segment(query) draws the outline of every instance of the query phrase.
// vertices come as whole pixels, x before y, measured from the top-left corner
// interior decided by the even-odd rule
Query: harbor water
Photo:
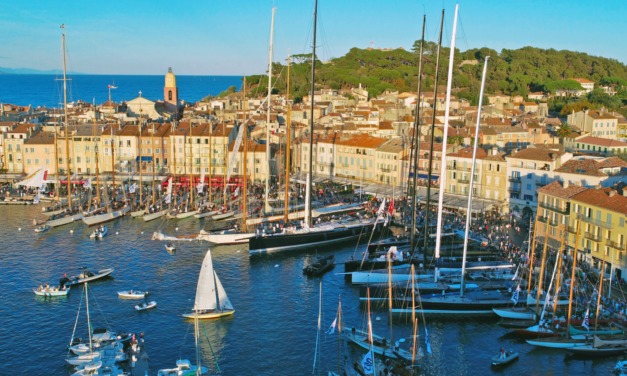
[[[208,244],[195,241],[177,243],[177,252],[172,255],[166,252],[163,242],[150,240],[154,231],[172,235],[197,234],[201,228],[210,229],[210,223],[192,218],[177,221],[159,220],[146,223],[141,219],[124,218],[107,224],[109,234],[102,240],[89,239],[92,229],[79,222],[37,234],[32,229],[33,218],[43,219],[40,205],[26,207],[0,206],[2,250],[0,254],[0,317],[0,375],[69,375],[71,370],[65,361],[81,298],[82,287],[73,287],[69,297],[51,298],[37,297],[31,290],[45,283],[55,286],[63,274],[76,275],[82,266],[94,270],[114,267],[113,278],[90,283],[89,301],[92,327],[108,327],[115,331],[144,332],[153,375],[159,368],[172,368],[178,359],[188,359],[196,364],[193,321],[181,319],[192,308],[201,261],[208,249]],[[211,248],[214,267],[236,311],[233,316],[202,322],[200,339],[203,363],[214,375],[218,370],[214,356],[223,375],[306,375],[312,373],[318,326],[319,290],[322,282],[321,375],[337,369],[338,346],[337,333],[324,335],[335,318],[340,297],[342,301],[342,320],[348,327],[365,328],[366,313],[359,305],[359,289],[345,282],[341,265],[317,279],[304,276],[301,269],[316,256],[335,252],[337,263],[363,251],[345,243],[337,248],[326,246],[322,249],[280,253],[250,258],[245,244]],[[596,360],[580,360],[560,350],[537,349],[498,325],[498,318],[470,319],[448,320],[427,318],[426,323],[433,353],[428,355],[424,342],[424,324],[420,321],[421,346],[425,355],[421,362],[423,373],[430,375],[608,375],[620,357]],[[148,301],[157,301],[157,309],[138,313],[133,307],[140,301],[119,299],[116,292],[130,289],[149,291]],[[501,347],[519,352],[520,359],[501,369],[491,368],[490,359]],[[372,317],[375,334],[390,337],[387,307],[374,307]],[[406,338],[401,347],[410,349],[411,324],[399,322],[394,325],[394,340]],[[77,337],[88,338],[84,300],[76,331]],[[341,353],[351,352],[356,360],[363,357],[364,351],[353,347],[343,340]]]

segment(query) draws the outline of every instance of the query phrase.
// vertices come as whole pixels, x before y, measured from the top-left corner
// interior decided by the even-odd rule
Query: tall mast
[[[246,117],[247,113],[247,109],[246,107],[247,101],[245,99],[244,103],[244,110],[243,114],[244,122],[242,126],[244,127],[244,148],[243,177],[242,191],[243,205],[243,224],[242,228],[243,232],[247,232],[247,182],[248,178],[247,165],[247,157],[248,143],[247,138],[248,136],[247,121]],[[246,77],[244,77],[244,83],[243,88],[244,100],[246,97]]]
[[[154,207],[155,203],[155,149],[154,138],[155,128],[155,124],[153,121],[152,126],[151,144],[152,148],[152,204]]]
[[[572,304],[574,285],[575,284],[577,253],[579,235],[581,220],[580,218],[577,218],[577,231],[576,235],[575,244],[573,251],[572,260],[573,258],[572,267],[572,272],[570,288],[569,302],[566,331],[566,338],[570,338],[570,321],[572,313]],[[601,293],[599,290],[599,296]]]
[[[315,94],[314,96],[315,84],[315,67],[316,45],[317,15],[317,10],[318,0],[315,0],[314,14],[313,33],[312,58],[311,85],[311,100],[310,123],[310,134],[309,157],[308,181],[306,187],[306,201],[310,205],[306,205],[308,226],[312,226],[311,186],[313,180],[312,167],[314,127],[314,102]]]
[[[115,151],[115,142],[113,132],[113,127],[111,127],[111,148],[112,154],[111,152],[112,158],[112,175],[113,195],[112,200],[115,201],[116,197],[115,175],[115,155],[114,157]]]
[[[173,184],[172,190],[174,198],[173,200],[171,198],[170,208],[172,205],[172,201],[175,201],[174,202],[176,207],[176,191],[174,188],[176,184],[176,176],[177,172],[176,167],[177,169],[176,160],[176,138],[175,131],[177,127],[177,121],[175,120],[172,125],[172,129],[171,131],[173,143],[173,147],[174,169],[174,175],[172,181],[172,186]]]
[[[92,337],[91,333],[92,333],[90,321],[89,311],[88,298],[88,284],[89,283],[85,282],[85,288],[86,305],[87,315],[88,327],[88,331],[90,350],[90,354],[92,351]]]
[[[556,282],[556,286],[554,294],[555,295],[555,299],[553,307],[553,313],[552,322],[554,322],[556,311],[559,293],[560,285],[560,279],[562,259],[562,255],[565,237],[567,233],[566,229],[564,229],[563,232],[561,243],[559,250],[556,252],[556,256],[558,265],[557,267],[558,273]]]
[[[143,202],[143,191],[142,186],[143,182],[142,169],[143,171],[142,156],[143,152],[142,137],[141,139],[142,133],[143,118],[142,115],[143,111],[142,106],[140,101],[140,108],[139,131],[139,168],[140,181],[139,188],[139,205],[141,206]],[[141,90],[139,94],[141,98]]]
[[[289,190],[290,168],[290,123],[291,107],[289,102],[290,82],[290,53],[288,48],[287,67],[287,79],[286,102],[287,107],[286,142],[286,168],[285,191],[285,198],[284,221],[287,226],[289,218],[288,219],[289,211],[288,213],[289,203]]]
[[[223,143],[223,168],[224,172],[223,177],[223,185],[224,185],[222,194],[223,196],[223,203],[226,207],[226,191],[227,183],[226,179],[228,174],[228,170],[229,166],[226,165],[228,150],[228,141],[226,137],[225,129],[226,131],[225,120],[225,110],[222,113],[222,127],[223,133],[222,137]]]
[[[453,28],[450,49],[449,65],[448,74],[445,111],[444,130],[442,146],[440,182],[437,219],[436,226],[436,239],[435,255],[436,261],[440,256],[440,252],[442,228],[442,218],[443,200],[446,183],[446,148],[448,137],[449,120],[450,110],[450,100],[453,77],[453,72],[455,48],[456,31],[459,5],[456,5],[455,10]],[[433,118],[435,119],[437,103],[437,97],[434,97],[434,107]],[[435,273],[435,279],[437,282],[438,274],[438,268],[436,262]],[[470,197],[472,197],[472,191],[470,191]],[[471,182],[473,178],[471,174]],[[470,206],[467,210],[471,210]],[[437,87],[437,82],[435,84]]]
[[[431,129],[429,133],[431,137],[428,167],[427,189],[426,196],[425,216],[424,249],[423,256],[426,264],[427,251],[429,239],[429,231],[431,194],[432,168],[434,149],[435,116],[435,110],[437,95],[438,81],[439,77],[440,57],[443,28],[445,10],[442,9],[441,23],[438,41],[438,46],[435,71],[434,98],[434,107],[432,113],[432,119]],[[442,145],[443,150],[446,146],[446,140]],[[439,189],[443,189],[441,185]]]
[[[600,271],[600,283],[597,300],[597,305],[595,317],[595,322],[594,337],[592,338],[595,338],[597,333],[597,327],[599,319],[600,300],[602,295],[602,292],[603,282],[605,271],[604,273],[605,267],[606,253],[604,250],[603,254],[602,267]],[[594,340],[593,342],[593,348],[594,346]],[[571,283],[572,285],[572,281],[571,279]]]
[[[392,310],[393,306],[392,299],[392,280],[391,269],[392,267],[391,252],[388,251],[388,282],[389,300],[389,304],[390,326],[390,344],[394,344],[393,337],[393,323]]]
[[[210,123],[209,144],[209,185],[208,183],[209,202],[213,201],[212,200],[212,165],[213,153],[212,134],[214,129],[213,128],[213,122]],[[224,108],[223,111],[225,110]]]
[[[342,316],[341,295],[339,299],[338,320],[338,327],[337,325],[338,333],[338,375],[340,375],[340,362],[341,336],[341,323],[342,325],[341,318]]]
[[[538,310],[541,293],[543,287],[544,277],[544,271],[545,267],[546,257],[548,238],[548,233],[545,233],[545,239],[543,252],[542,261],[539,279],[538,282],[538,287],[537,298],[534,312],[537,316],[538,314]]]
[[[265,182],[265,212],[269,213],[271,210],[268,199],[269,199],[269,191],[270,169],[270,116],[271,102],[272,80],[272,71],[273,49],[273,39],[274,25],[275,13],[276,7],[272,7],[272,16],[270,40],[269,57],[268,80],[267,114],[266,131],[266,152],[267,172]]]
[[[531,290],[531,284],[533,273],[533,265],[535,253],[535,241],[537,229],[538,220],[540,212],[541,211],[537,211],[536,218],[534,225],[534,230],[532,243],[530,245],[530,250],[531,254],[530,258],[528,282],[528,295],[530,294]]]
[[[193,170],[194,166],[193,161],[193,137],[192,124],[190,121],[190,127],[188,141],[189,139],[190,149],[190,154],[189,158],[190,166],[190,182],[189,186],[190,192],[190,204],[188,209],[191,211],[194,203],[193,182]]]
[[[198,320],[198,311],[195,307],[194,323],[195,335],[196,357],[197,368],[196,371],[196,376],[201,375],[202,370],[201,365],[201,359],[198,340],[199,329]]]
[[[414,366],[416,350],[416,337],[417,325],[417,321],[415,317],[415,284],[414,286],[415,280],[415,268],[413,264],[411,266],[412,288],[412,322],[414,326],[413,329],[414,330],[413,335],[412,359],[412,365],[411,372],[413,376],[414,370]]]
[[[94,127],[93,132],[94,144],[94,148],[96,167],[96,176],[97,180],[96,185],[97,195],[97,199],[98,207],[100,207],[101,200],[100,195],[100,191],[99,186],[100,188],[99,179],[99,173],[98,152],[98,145],[96,139],[97,134],[96,131],[97,124],[96,126],[95,97],[94,100]]]
[[[55,158],[55,165],[56,185],[56,200],[58,201],[60,200],[59,193],[59,176],[58,155],[58,144],[57,137],[58,127],[56,127],[54,133],[54,138]]]
[[[415,113],[414,134],[412,145],[412,149],[414,150],[413,157],[413,183],[412,200],[411,227],[410,234],[411,252],[412,258],[415,251],[416,244],[415,243],[415,231],[416,211],[418,207],[417,200],[417,189],[418,159],[418,155],[420,152],[418,142],[419,137],[418,126],[420,122],[420,113],[422,74],[423,51],[424,47],[424,40],[426,21],[426,15],[423,16],[423,21],[419,60],[418,82],[417,97],[417,104]]]
[[[321,320],[322,300],[322,282],[320,282],[320,290],[319,305],[319,309],[318,328],[318,335],[319,337],[322,328],[321,325]],[[320,375],[320,368],[321,370],[320,364],[318,367],[318,375]],[[321,360],[319,360],[319,363],[320,363]],[[322,350],[318,350],[319,352]]]
[[[371,353],[373,344],[372,327],[370,309],[370,298],[369,287],[367,287],[367,294],[368,312],[367,310],[368,318],[368,329],[369,349],[369,353],[370,351]],[[376,375],[376,363],[375,358],[373,353],[373,370],[374,370],[373,374]],[[383,353],[385,352],[385,349],[382,349]]]
[[[68,194],[68,203],[69,211],[72,211],[71,179],[70,163],[69,142],[69,126],[67,112],[67,85],[66,70],[65,37],[65,33],[63,33],[63,74],[64,106],[65,129],[66,143],[66,157],[68,176],[67,184]],[[65,29],[64,24],[60,27]]]
[[[467,207],[464,244],[463,252],[460,292],[460,296],[464,296],[464,286],[466,262],[470,225],[472,218],[471,214],[472,212],[472,193],[474,185],[474,177],[479,134],[479,129],[484,87],[485,87],[486,74],[489,56],[487,56],[484,63],[482,82],[479,99],[477,123],[475,131],[475,135],[471,171],[469,189]],[[446,138],[442,143],[446,145]],[[440,192],[442,192],[443,186],[441,186]]]

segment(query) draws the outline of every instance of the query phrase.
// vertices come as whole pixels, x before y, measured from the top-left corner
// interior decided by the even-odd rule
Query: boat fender
[[[18,231],[21,231],[21,228],[18,228]]]

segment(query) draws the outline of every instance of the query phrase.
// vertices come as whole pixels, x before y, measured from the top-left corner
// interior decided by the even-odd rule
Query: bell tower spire
[[[176,76],[172,72],[172,68],[170,67],[165,77],[164,98],[165,103],[168,110],[175,113],[175,118],[178,119],[179,105],[178,88],[176,85]]]

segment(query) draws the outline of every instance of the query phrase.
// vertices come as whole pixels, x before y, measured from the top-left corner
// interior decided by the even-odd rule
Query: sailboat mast
[[[342,322],[341,320],[342,316],[341,296],[339,298],[338,320],[338,324],[337,328],[338,332],[338,375],[340,375],[340,362],[341,354],[340,356],[341,344],[341,326]]]
[[[91,328],[89,311],[88,296],[88,284],[89,283],[85,282],[85,287],[86,307],[87,313],[88,331],[90,350],[90,354],[92,351],[92,337],[91,332],[92,334]]]
[[[248,142],[247,139],[248,135],[247,122],[246,115],[247,117],[247,110],[246,106],[247,102],[246,97],[246,77],[244,77],[243,93],[244,97],[244,112],[243,114],[244,122],[242,125],[244,128],[244,132],[243,136],[244,140],[244,148],[243,177],[242,189],[243,209],[243,219],[242,228],[243,232],[247,232],[247,182],[248,178],[247,161]]]
[[[213,152],[212,135],[214,130],[213,125],[213,123],[210,123],[209,144],[209,182],[208,186],[209,194],[209,202],[212,202],[212,166]],[[223,110],[224,112],[224,107]]]
[[[581,219],[579,217],[577,220],[577,230],[574,249],[573,248],[573,253],[572,272],[570,288],[569,303],[567,320],[566,335],[567,340],[570,336],[570,321],[572,313],[572,303],[576,272],[577,250]],[[601,294],[601,292],[598,293]]]
[[[319,309],[318,328],[318,336],[320,336],[321,329],[321,320],[322,300],[322,282],[320,282],[320,290],[319,305]],[[319,355],[321,355],[320,353],[321,351],[319,347],[317,345],[317,350]],[[318,369],[318,375],[320,375],[320,370],[321,368],[319,364]],[[318,362],[320,363],[320,356]]]
[[[99,186],[100,188],[99,179],[99,175],[98,150],[98,146],[96,138],[97,134],[96,129],[97,126],[96,121],[96,116],[95,97],[93,101],[94,103],[94,127],[93,131],[94,145],[94,149],[96,168],[96,175],[97,183],[96,181],[97,199],[97,203],[99,208],[100,206],[101,200],[100,195],[100,191]]]
[[[602,267],[600,271],[600,282],[597,300],[597,305],[595,317],[595,322],[594,337],[592,338],[595,338],[597,333],[597,327],[599,319],[600,299],[602,295],[603,279],[604,279],[605,269],[606,253],[604,250],[603,254]],[[594,346],[594,340],[593,342],[593,348]],[[573,282],[572,281],[571,279],[571,285]]]
[[[535,253],[535,241],[537,230],[538,220],[540,212],[541,211],[537,211],[537,214],[535,220],[534,226],[533,239],[530,245],[529,244],[531,254],[530,257],[529,271],[528,284],[528,296],[531,292],[531,284],[533,273],[533,265]]]
[[[369,286],[367,289],[367,298],[368,312],[367,310],[368,316],[368,330],[369,348],[369,352],[373,351],[372,350],[373,343],[372,330],[371,316],[370,309],[370,299]],[[373,374],[376,375],[376,362],[373,354],[373,370],[374,370]],[[384,353],[386,349],[382,349],[383,354]]]
[[[69,142],[69,127],[67,111],[67,89],[66,66],[66,56],[65,37],[65,33],[63,33],[63,80],[64,102],[65,133],[66,139],[66,160],[68,175],[67,187],[68,191],[68,206],[71,214],[72,208],[71,181],[70,161]],[[64,25],[61,27],[65,29]]]
[[[485,87],[486,74],[489,56],[486,56],[484,64],[482,81],[478,106],[477,125],[476,125],[473,152],[468,198],[466,218],[465,235],[463,253],[461,279],[460,292],[460,296],[464,295],[464,287],[465,275],[466,261],[470,224],[472,219],[471,215],[472,209],[472,195],[474,184],[474,179],[476,159],[479,135],[479,130],[483,96],[484,87]],[[442,144],[446,144],[445,140]],[[441,193],[443,188],[442,186],[441,186]]]
[[[269,191],[270,169],[270,116],[271,102],[272,80],[272,71],[273,49],[273,41],[274,25],[275,13],[276,7],[272,7],[272,15],[271,28],[269,52],[268,83],[267,113],[266,132],[266,153],[267,173],[265,181],[265,210],[268,214],[271,210],[268,199],[269,199]]]
[[[424,47],[424,39],[426,23],[426,15],[423,15],[423,21],[421,41],[420,47],[418,79],[417,102],[415,114],[414,131],[414,135],[412,144],[413,156],[413,176],[412,205],[410,239],[412,259],[415,251],[416,244],[415,243],[416,209],[418,208],[417,201],[417,187],[419,156],[420,151],[419,148],[418,140],[421,136],[418,131],[418,127],[420,122],[420,116],[421,102],[420,98],[421,94],[422,74],[423,51]]]
[[[309,202],[309,205],[306,205],[308,226],[312,226],[312,216],[311,193],[311,186],[313,182],[312,160],[313,156],[314,119],[314,107],[315,97],[314,93],[315,89],[316,44],[317,16],[317,10],[318,0],[315,0],[314,14],[313,33],[312,55],[311,98],[310,125],[309,159],[308,178],[306,189],[306,202]]]
[[[139,131],[139,140],[138,138],[139,144],[139,165],[138,163],[139,169],[140,180],[139,189],[139,205],[141,206],[143,202],[143,191],[142,187],[143,181],[142,173],[143,167],[142,163],[143,163],[142,157],[143,151],[142,140],[141,135],[142,137],[142,127],[143,123],[142,114],[143,110],[141,107],[141,101],[140,103],[140,108]],[[140,93],[140,98],[141,96],[141,91]]]
[[[393,323],[392,310],[393,306],[392,293],[392,276],[391,272],[392,264],[391,252],[389,250],[388,252],[388,282],[389,300],[389,304],[390,326],[390,343],[392,344],[394,343],[393,338]]]
[[[548,233],[545,232],[545,240],[544,244],[542,260],[540,274],[538,282],[537,301],[536,299],[535,311],[536,315],[537,315],[541,293],[543,287],[544,277],[544,273],[546,258],[547,247],[548,241]]]
[[[558,271],[556,283],[556,287],[554,295],[555,295],[555,299],[553,307],[553,313],[552,322],[554,322],[556,311],[560,286],[561,268],[562,260],[563,256],[562,255],[565,237],[567,233],[566,229],[564,229],[563,232],[561,243],[559,250],[556,252],[556,256],[558,265]]]
[[[60,200],[59,193],[59,176],[58,155],[58,147],[57,134],[58,128],[55,128],[54,133],[54,138],[55,158],[55,165],[56,185],[56,200],[58,201]]]
[[[284,220],[286,227],[289,220],[289,211],[288,213],[289,205],[289,191],[290,169],[290,138],[291,106],[289,101],[290,87],[290,53],[288,48],[287,67],[287,78],[286,101],[287,110],[286,129],[286,168],[285,191],[285,199]]]
[[[196,375],[201,375],[201,360],[199,347],[198,338],[199,334],[198,315],[198,311],[199,310],[195,309],[194,321],[194,325],[196,354],[196,362],[197,364]]]
[[[438,41],[438,46],[435,71],[434,83],[434,107],[432,113],[432,119],[431,128],[429,133],[431,138],[430,142],[430,146],[428,168],[427,186],[426,197],[425,215],[424,248],[423,257],[426,265],[427,250],[430,237],[429,230],[430,214],[431,210],[430,206],[431,198],[431,193],[432,172],[434,148],[435,117],[435,109],[437,97],[437,92],[439,76],[440,58],[443,26],[445,10],[442,9],[441,23]],[[444,150],[446,146],[445,141],[442,146]]]
[[[152,152],[152,204],[154,207],[155,203],[155,149],[154,138],[155,128],[155,124],[153,121],[152,130],[151,140]]]
[[[176,196],[177,190],[175,189],[177,168],[176,163],[177,158],[176,157],[176,142],[175,131],[177,127],[177,121],[175,120],[172,125],[171,134],[172,134],[173,146],[172,144],[173,149],[174,169],[174,174],[173,178],[171,182],[172,186],[173,198],[171,198],[170,205],[170,210],[172,207],[172,201],[174,201],[176,207]]]
[[[111,127],[111,148],[112,154],[111,152],[112,158],[112,177],[113,191],[113,195],[112,200],[114,201],[116,198],[115,176],[115,158],[114,153],[115,155],[115,142],[113,134],[113,127]]]
[[[194,166],[193,161],[193,140],[192,136],[193,136],[192,124],[190,121],[190,125],[189,136],[188,138],[190,147],[189,148],[190,153],[189,157],[190,169],[190,181],[189,185],[190,195],[190,204],[188,210],[190,210],[191,212],[194,202],[194,197],[193,170]]]
[[[414,367],[416,355],[416,344],[417,336],[416,338],[417,332],[417,328],[418,324],[416,319],[414,319],[413,322],[413,338],[412,355],[411,374],[412,375],[414,375]]]
[[[456,5],[455,10],[453,28],[451,41],[447,84],[444,126],[441,160],[441,171],[439,181],[440,187],[439,191],[438,208],[436,227],[436,238],[435,255],[436,261],[440,258],[440,253],[442,229],[442,216],[444,192],[446,185],[446,156],[447,152],[446,148],[448,136],[450,109],[450,101],[453,77],[453,72],[455,48],[456,34],[459,5]],[[435,272],[435,279],[437,282],[438,274],[438,268],[436,262]],[[433,116],[435,119],[435,114],[437,100],[437,96],[434,100],[434,111]],[[471,190],[468,195],[473,195]],[[473,178],[471,174],[471,183]]]
[[[415,267],[412,263],[411,268],[412,288],[412,322],[414,322],[416,320],[415,315]]]

